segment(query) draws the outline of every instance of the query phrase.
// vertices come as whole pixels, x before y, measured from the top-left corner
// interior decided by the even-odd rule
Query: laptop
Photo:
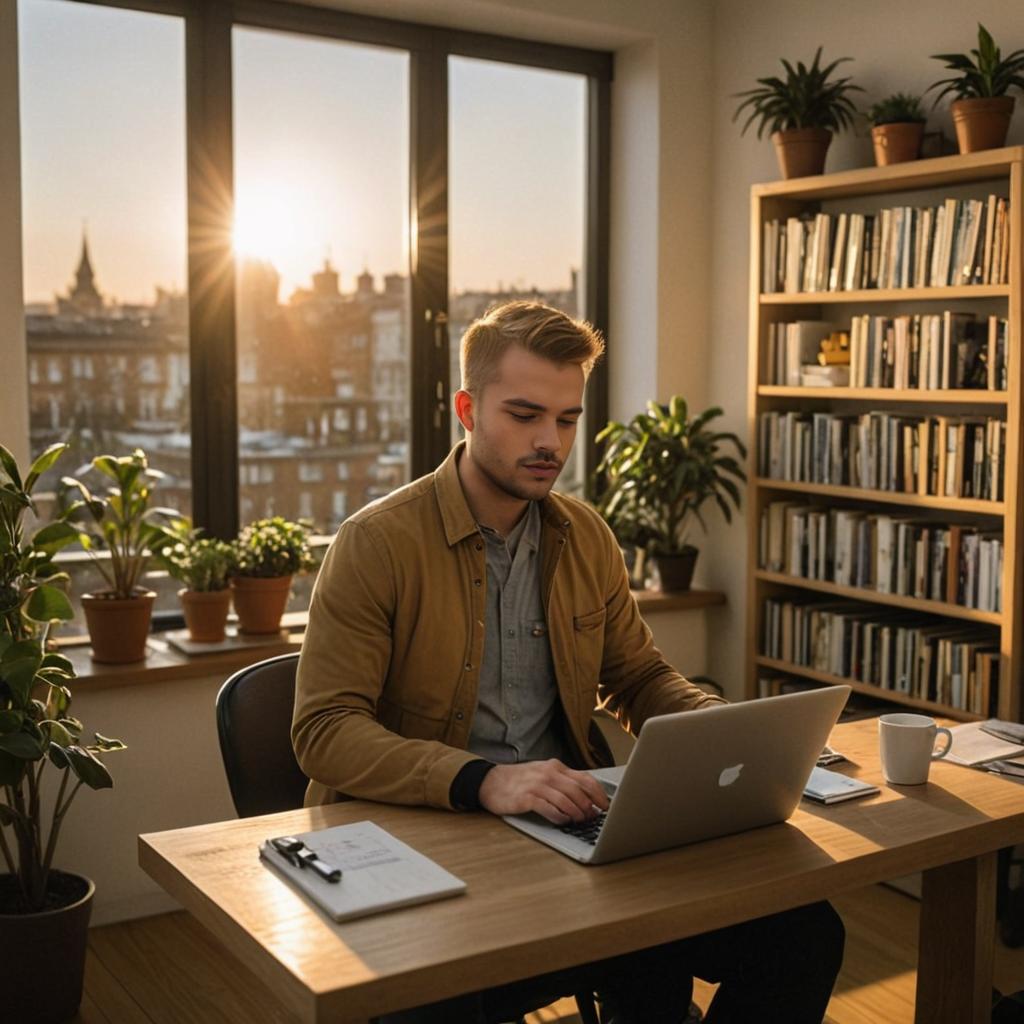
[[[608,811],[582,826],[557,826],[534,814],[504,816],[506,823],[583,864],[597,865],[785,821],[796,808],[808,779],[852,688],[838,685],[656,717],[645,721],[627,765],[591,770],[611,798]]]

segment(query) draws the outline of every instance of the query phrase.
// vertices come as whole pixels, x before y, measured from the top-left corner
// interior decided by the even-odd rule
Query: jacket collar
[[[465,440],[456,444],[434,474],[435,491],[449,547],[478,532],[477,524],[466,500],[458,474],[457,464],[465,448]],[[541,502],[541,512],[544,525],[564,534],[570,526],[567,504],[560,496],[553,492]]]

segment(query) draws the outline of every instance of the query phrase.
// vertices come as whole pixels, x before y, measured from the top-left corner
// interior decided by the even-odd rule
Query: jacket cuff
[[[461,811],[476,811],[481,809],[479,794],[484,778],[491,769],[495,767],[494,763],[482,759],[471,761],[463,766],[452,781],[449,792],[449,801],[454,809]]]

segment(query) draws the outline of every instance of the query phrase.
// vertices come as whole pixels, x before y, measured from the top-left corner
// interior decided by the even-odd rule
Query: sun
[[[279,267],[292,261],[297,254],[306,248],[310,231],[316,228],[311,204],[301,191],[284,183],[240,185],[235,198],[235,215],[232,236],[235,255],[270,261]]]

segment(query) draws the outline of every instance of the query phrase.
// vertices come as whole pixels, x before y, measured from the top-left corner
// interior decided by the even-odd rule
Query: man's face
[[[540,500],[548,494],[561,470],[574,442],[578,419],[581,414],[585,379],[582,368],[576,364],[559,364],[533,354],[513,344],[505,352],[499,365],[499,378],[483,387],[481,394],[467,402],[462,418],[468,434],[467,447],[472,461],[496,488],[519,500]]]

